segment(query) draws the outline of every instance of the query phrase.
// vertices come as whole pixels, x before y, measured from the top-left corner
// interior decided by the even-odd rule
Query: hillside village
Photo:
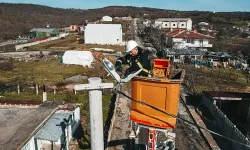
[[[89,82],[91,77],[98,77],[104,83],[115,84],[115,80],[105,70],[102,64],[103,60],[107,57],[114,65],[117,58],[125,54],[125,45],[130,40],[134,40],[144,48],[149,48],[156,51],[157,57],[169,61],[170,74],[169,78],[176,82],[174,75],[182,70],[185,70],[185,77],[181,83],[180,96],[180,102],[178,108],[178,116],[192,122],[192,124],[178,120],[174,132],[175,148],[180,150],[189,149],[233,149],[249,149],[250,113],[250,105],[249,101],[250,91],[250,19],[243,20],[242,24],[238,23],[222,26],[218,26],[221,22],[217,23],[205,21],[189,16],[164,17],[157,17],[158,10],[154,11],[150,9],[137,14],[111,15],[102,13],[102,17],[98,16],[84,20],[80,23],[74,22],[64,27],[58,27],[50,20],[39,26],[29,24],[30,28],[24,33],[4,39],[0,44],[0,115],[1,133],[8,131],[0,136],[0,149],[19,149],[23,150],[36,149],[68,149],[72,150],[81,149],[91,149],[92,139],[90,135],[91,127],[90,103],[88,95],[92,87],[85,87],[81,90],[76,88],[79,84],[83,85]],[[102,90],[102,108],[103,116],[99,117],[99,124],[102,128],[104,137],[103,141],[105,149],[135,149],[136,144],[149,146],[150,140],[147,144],[134,141],[138,137],[133,135],[134,131],[132,122],[129,118],[131,100],[126,100],[126,96],[120,95],[110,87]],[[163,132],[156,137],[155,149],[166,149],[169,135]],[[131,86],[129,81],[122,88],[126,93],[131,94]],[[222,136],[211,133],[212,130]],[[153,16],[149,15],[150,11],[152,11]]]

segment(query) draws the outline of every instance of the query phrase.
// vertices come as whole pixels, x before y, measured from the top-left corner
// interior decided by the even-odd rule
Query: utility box
[[[152,78],[146,77],[134,77],[131,82],[132,92],[132,98],[143,102],[147,104],[157,108],[165,112],[176,116],[178,112],[178,108],[180,93],[180,85],[183,79],[184,75],[184,70],[176,74],[175,78],[169,79],[166,77],[161,78],[157,77]],[[158,111],[145,105],[132,101],[130,115],[131,120],[140,124],[157,128],[163,128],[161,129],[171,128],[175,128],[176,124],[176,119],[168,115]],[[166,69],[165,72],[168,77],[168,66],[165,65],[170,63],[166,61],[164,62],[158,60],[158,68],[162,69]]]
[[[170,70],[169,69],[170,63],[168,59],[154,59],[154,66],[153,71],[154,77],[169,77]]]

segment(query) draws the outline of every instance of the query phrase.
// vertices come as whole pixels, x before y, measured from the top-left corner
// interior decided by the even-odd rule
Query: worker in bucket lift
[[[153,59],[156,58],[156,54],[155,56],[156,50],[152,48],[144,48],[144,49],[139,46],[138,45],[135,41],[131,40],[126,43],[125,51],[126,49],[126,55],[117,59],[115,66],[117,72],[122,72],[122,64],[128,64],[129,66],[129,68],[125,71],[124,76],[125,77],[129,76],[128,75],[137,71],[140,69],[142,69],[142,71],[137,75],[142,76],[151,77],[152,75],[152,67],[151,69],[152,63],[151,65]]]

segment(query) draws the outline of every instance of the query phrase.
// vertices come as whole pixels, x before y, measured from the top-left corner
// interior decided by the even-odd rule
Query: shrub
[[[0,70],[3,71],[8,71],[13,69],[14,67],[13,60],[11,59],[9,60],[4,60],[0,61]]]

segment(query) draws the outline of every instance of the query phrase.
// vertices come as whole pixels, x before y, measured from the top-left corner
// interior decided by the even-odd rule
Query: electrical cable
[[[115,92],[116,92],[133,101],[140,104],[144,105],[153,109],[160,112],[172,117],[180,120],[187,123],[192,125],[196,127],[204,130],[208,132],[223,138],[228,140],[232,142],[234,142],[246,147],[250,147],[250,145],[242,143],[227,137],[218,133],[203,127],[196,124],[192,122],[177,116],[172,114],[170,114],[161,110],[160,109],[153,106],[145,103],[141,101],[137,100],[136,100],[125,94],[122,91],[115,89],[114,88]]]

